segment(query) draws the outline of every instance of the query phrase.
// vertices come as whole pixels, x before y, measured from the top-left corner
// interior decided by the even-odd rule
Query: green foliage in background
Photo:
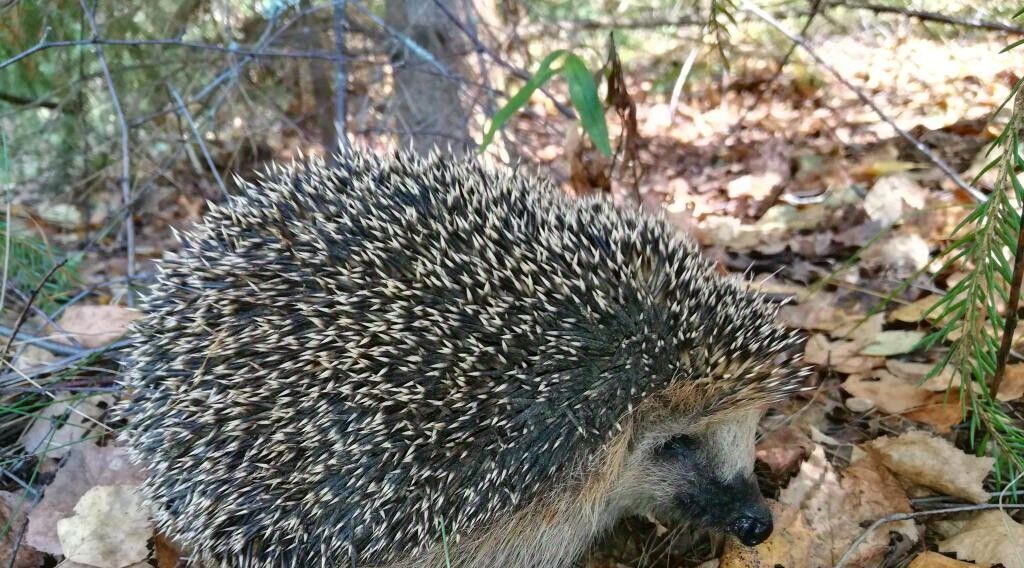
[[[0,267],[7,266],[8,272],[8,284],[19,290],[29,291],[35,289],[53,266],[62,258],[61,253],[55,251],[40,239],[29,236],[8,233],[6,223],[0,221]],[[60,302],[68,298],[69,292],[81,285],[78,270],[81,259],[79,255],[73,255],[71,259],[48,279],[39,293],[34,304],[46,312],[52,312]],[[6,250],[10,251],[9,263],[6,257]]]
[[[481,152],[492,142],[495,134],[511,117],[527,103],[531,95],[557,74],[561,74],[567,82],[572,104],[579,115],[581,126],[591,139],[597,149],[607,156],[612,154],[604,108],[597,93],[597,85],[582,59],[578,56],[566,50],[555,50],[544,59],[537,70],[523,87],[509,98],[506,104],[495,113],[480,145]]]

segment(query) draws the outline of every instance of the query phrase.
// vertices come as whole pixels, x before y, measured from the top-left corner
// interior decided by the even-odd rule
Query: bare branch
[[[826,3],[831,6],[860,10],[866,10],[878,13],[892,13],[899,14],[924,21],[931,21],[955,26],[968,27],[1005,32],[1024,36],[1024,28],[998,22],[983,20],[976,18],[958,18],[937,13],[898,7],[867,3],[849,2],[838,0],[830,0]]]
[[[221,197],[226,197],[228,193],[222,178],[210,154],[203,138],[197,126],[177,90],[168,82],[166,85],[172,97],[178,106],[180,112],[186,120],[190,128],[194,139],[199,146],[204,158],[214,177],[220,190]]]
[[[753,14],[770,25],[802,48],[822,67],[828,71],[831,75],[854,93],[864,104],[870,108],[885,122],[894,128],[897,133],[911,144],[921,154],[937,167],[960,188],[980,202],[986,199],[985,195],[962,179],[950,165],[934,153],[916,138],[898,125],[868,96],[813,50],[803,38],[788,31],[777,20],[760,8],[749,1],[745,1],[740,5],[741,9]]]
[[[123,219],[126,238],[127,257],[126,270],[129,292],[126,298],[129,306],[133,305],[133,295],[131,291],[132,281],[135,271],[135,234],[131,203],[130,173],[129,128],[105,56],[102,43],[95,43],[96,54],[106,82],[120,129],[122,167],[120,180],[123,204],[125,208]],[[93,12],[89,9],[86,0],[80,0],[80,4],[90,26],[91,35],[94,40],[99,38],[98,30]]]
[[[490,49],[446,6],[439,0],[433,0],[437,6],[454,25],[460,29],[474,45],[478,52],[486,53],[490,58],[518,78],[528,82],[532,78],[531,74],[525,70],[517,67],[500,57],[497,53]],[[548,97],[563,116],[569,119],[575,119],[576,115],[574,111],[556,98],[544,86],[538,89]]]
[[[242,56],[264,58],[280,58],[313,59],[336,61],[344,58],[344,54],[338,55],[332,52],[316,51],[271,50],[254,47],[236,47],[185,41],[171,38],[161,39],[106,39],[97,37],[85,40],[41,41],[34,46],[5,60],[0,63],[1,70],[36,53],[55,48],[76,47],[123,46],[133,47],[152,46],[164,46],[209,51]]]

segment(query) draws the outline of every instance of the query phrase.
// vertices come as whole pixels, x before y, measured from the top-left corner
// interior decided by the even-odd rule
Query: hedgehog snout
[[[762,503],[741,514],[729,525],[729,532],[736,536],[745,546],[754,546],[763,542],[771,535],[773,528],[772,516],[769,509]]]

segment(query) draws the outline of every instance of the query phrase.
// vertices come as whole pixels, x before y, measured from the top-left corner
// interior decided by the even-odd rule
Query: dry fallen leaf
[[[871,338],[870,342],[863,346],[860,350],[860,354],[875,356],[888,356],[904,354],[913,351],[925,336],[925,333],[920,331],[884,331]]]
[[[763,566],[772,567],[776,566],[795,567],[811,566],[812,546],[816,540],[801,511],[795,507],[771,501],[774,529],[768,540],[753,548],[743,546],[734,539],[727,539],[720,561],[719,568],[759,568]]]
[[[757,443],[755,454],[757,459],[768,465],[772,472],[776,475],[793,470],[810,454],[814,446],[813,442],[798,428],[787,425],[772,432],[763,439]]]
[[[933,393],[913,385],[899,378],[885,369],[877,369],[867,374],[851,374],[842,385],[843,389],[855,397],[869,400],[884,412],[891,414],[900,414],[925,405],[930,401]]]
[[[137,485],[146,477],[137,467],[131,464],[125,449],[110,446],[98,447],[85,441],[76,445],[45,491],[43,498],[29,515],[29,524],[25,541],[41,551],[53,554],[63,554],[56,528],[58,520],[70,516],[79,499],[91,488],[97,485]]]
[[[908,383],[930,391],[941,392],[951,388],[960,388],[960,382],[952,366],[946,366],[936,375],[926,379],[936,365],[932,363],[919,363],[903,361],[896,359],[887,359],[885,364],[887,370]]]
[[[946,440],[922,431],[909,431],[896,438],[882,437],[869,442],[869,447],[877,451],[883,464],[899,476],[915,484],[976,503],[986,502],[990,497],[981,484],[991,471],[995,460],[990,457],[980,457],[968,455]]]
[[[836,299],[834,295],[825,293],[820,293],[807,298],[797,304],[789,304],[782,307],[779,312],[779,318],[786,326],[807,330],[835,332],[842,329],[844,333],[837,333],[837,335],[844,335],[860,322],[863,316],[856,314],[850,314],[836,307]]]
[[[1005,369],[1005,374],[999,388],[997,398],[1001,401],[1012,401],[1024,397],[1024,363],[1007,365]]]
[[[958,391],[952,391],[947,395],[934,392],[928,402],[903,414],[904,418],[931,426],[937,433],[942,434],[950,432],[952,428],[963,420],[963,412]]]
[[[881,312],[868,317],[858,317],[855,323],[845,324],[841,325],[834,330],[830,332],[831,336],[837,339],[841,339],[853,341],[860,345],[864,345],[871,342],[874,338],[883,332],[883,328],[885,317]]]
[[[860,346],[857,342],[840,340],[830,342],[824,335],[815,334],[808,341],[805,347],[805,360],[809,363],[831,367],[842,373],[865,373],[882,366],[885,362],[882,358],[863,355],[859,353]]]
[[[726,188],[728,196],[733,199],[746,196],[756,200],[761,200],[769,196],[776,185],[783,181],[782,176],[778,173],[769,171],[761,174],[747,174],[728,182]]]
[[[892,276],[906,277],[914,272],[927,266],[931,258],[930,245],[919,235],[915,233],[903,233],[889,236],[874,243],[864,250],[861,256],[864,268],[892,271]]]
[[[39,551],[23,542],[19,542],[27,519],[27,512],[32,504],[31,499],[26,498],[23,494],[0,491],[0,566],[16,568],[36,568],[43,565],[43,558]]]
[[[878,179],[866,195],[864,201],[864,209],[870,219],[880,222],[884,225],[891,225],[905,218],[908,213],[924,208],[927,195],[927,191],[910,178],[903,175],[888,175]]]
[[[977,565],[960,561],[938,553],[930,551],[925,551],[914,558],[907,568],[967,568],[976,567]]]
[[[958,558],[974,561],[978,565],[988,566],[1001,563],[1005,568],[1024,568],[1024,526],[1014,520],[1001,510],[983,511],[967,523],[959,534],[943,541],[939,545],[939,551],[956,553]]]
[[[72,336],[83,346],[89,348],[100,347],[112,342],[122,336],[127,330],[130,323],[142,316],[141,312],[124,307],[111,305],[72,305],[64,313],[58,322],[59,327]],[[59,342],[70,343],[64,335],[57,333],[54,339]]]
[[[149,522],[149,516],[142,498],[133,487],[122,485],[105,485],[93,487],[82,496],[74,508],[74,516],[57,521],[57,530],[64,554],[70,560],[101,568],[120,568],[146,559],[148,555],[147,543],[153,532]]]
[[[74,444],[99,426],[98,419],[114,400],[112,395],[96,395],[85,397],[62,391],[55,393],[56,400],[40,411],[22,436],[21,442],[26,452],[43,454],[48,457],[61,458],[74,448]]]
[[[892,311],[889,315],[889,320],[910,323],[916,323],[925,319],[925,315],[942,297],[938,295],[927,295],[909,304],[900,307]],[[929,319],[933,319],[939,313],[929,314]]]
[[[800,472],[780,494],[779,501],[783,506],[799,509],[803,517],[802,523],[790,521],[789,526],[800,528],[810,527],[812,541],[808,551],[796,549],[803,558],[792,557],[789,562],[778,562],[785,566],[832,566],[864,531],[863,524],[891,514],[911,512],[910,502],[897,480],[876,460],[868,455],[854,462],[840,479],[826,459],[823,448],[819,446],[812,453],[810,458],[801,465]],[[907,520],[880,527],[865,538],[849,556],[849,566],[870,566],[882,559],[888,550],[892,531],[900,533],[908,544],[918,541],[918,533],[912,520]],[[785,558],[775,549],[770,557],[773,562],[763,562],[761,566],[775,566],[774,562]],[[773,535],[774,544],[778,546],[789,534],[775,540]],[[762,551],[763,544],[757,547],[758,552]]]

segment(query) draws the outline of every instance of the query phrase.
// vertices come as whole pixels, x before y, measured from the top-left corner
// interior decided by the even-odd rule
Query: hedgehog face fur
[[[400,154],[382,158],[354,153],[330,168],[315,160],[273,170],[206,215],[203,224],[181,236],[182,251],[166,257],[135,330],[137,340],[125,378],[132,395],[117,411],[127,424],[123,438],[150,473],[143,487],[161,529],[189,547],[194,557],[224,567],[267,568],[283,566],[552,567],[570,564],[597,535],[625,514],[646,512],[685,517],[757,542],[771,529],[751,477],[754,427],[761,407],[800,389],[802,372],[787,354],[799,343],[799,336],[774,325],[774,308],[735,280],[724,278],[660,217],[617,209],[605,199],[570,200],[551,185],[515,169],[493,170],[476,162]]]

